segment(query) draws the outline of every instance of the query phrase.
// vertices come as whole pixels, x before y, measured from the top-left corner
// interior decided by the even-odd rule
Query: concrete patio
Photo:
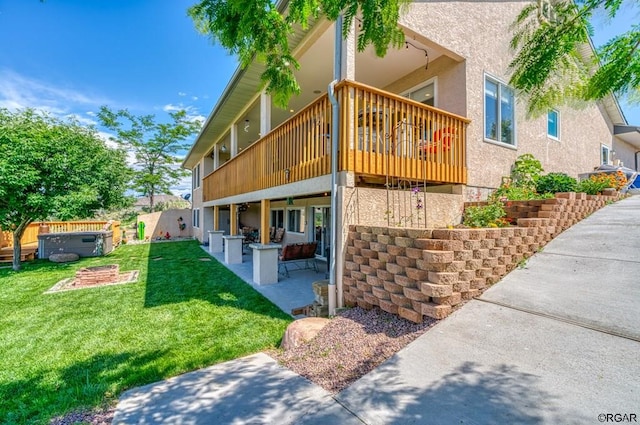
[[[224,260],[224,253],[209,253],[207,246],[201,246],[206,252],[239,277],[271,301],[286,313],[291,314],[291,309],[307,305],[312,303],[314,299],[314,294],[312,290],[312,283],[326,278],[326,262],[321,260],[316,260],[319,272],[312,270],[291,270],[288,277],[279,274],[279,282],[272,284],[261,285],[253,281],[253,257],[251,248],[245,247],[243,253],[243,262],[238,264],[226,264]]]

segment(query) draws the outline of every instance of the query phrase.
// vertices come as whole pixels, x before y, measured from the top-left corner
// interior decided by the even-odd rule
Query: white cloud
[[[195,101],[199,100],[198,99],[198,97],[196,96],[192,96],[192,100]]]
[[[168,113],[177,111],[181,110],[185,110],[187,114],[186,119],[191,122],[199,122],[201,125],[205,122],[206,118],[204,115],[200,114],[198,108],[194,106],[190,105],[185,106],[185,105],[181,103],[177,104],[178,105],[170,103],[163,106],[162,110]]]
[[[179,96],[183,97],[187,95],[187,93],[183,92],[178,92],[178,96]]]
[[[183,109],[187,109],[181,104],[177,105],[171,104],[166,104],[168,105],[164,105],[162,109],[166,112],[175,112]]]
[[[88,126],[95,126],[98,124],[95,120],[91,118],[87,118],[80,115],[71,113],[71,114],[64,115],[63,119],[64,118],[68,120],[74,120],[81,124],[81,125]]]
[[[44,111],[56,116],[63,117],[79,110],[86,110],[88,105],[97,109],[99,105],[111,103],[108,99],[91,94],[86,94],[72,88],[62,87],[47,82],[22,75],[11,70],[5,68],[0,70],[0,106],[12,110],[32,108]],[[80,115],[75,116],[80,120]]]
[[[91,111],[87,111],[85,114],[89,116],[90,116],[94,117],[98,115],[95,112]]]

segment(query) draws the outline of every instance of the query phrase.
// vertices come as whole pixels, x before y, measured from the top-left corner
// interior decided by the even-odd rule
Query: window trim
[[[192,172],[192,176],[193,178],[192,183],[192,187],[193,189],[197,189],[200,187],[201,183],[201,163],[199,163],[193,168]]]
[[[547,137],[551,139],[556,141],[560,141],[561,129],[561,118],[560,111],[557,109],[553,108],[548,111],[547,116]],[[549,115],[551,112],[555,112],[556,116],[556,126],[557,136],[550,134],[549,129]]]
[[[603,165],[607,165],[612,162],[611,155],[611,149],[612,148],[607,145],[603,144],[601,144],[600,153],[600,164]],[[607,155],[607,160],[605,163],[604,158],[604,153],[606,149]]]
[[[422,82],[400,93],[401,96],[406,97],[411,93],[414,92],[431,84],[433,84],[434,88],[433,103],[434,103],[433,107],[438,107],[438,80],[437,76],[434,76],[425,81]],[[410,100],[418,101],[414,99],[410,99]]]
[[[282,212],[282,220],[283,228],[286,228],[286,220],[285,209],[283,208],[273,208],[271,209],[270,210],[270,227],[277,227],[277,225],[276,224],[272,222],[274,212]]]
[[[483,117],[482,124],[483,142],[515,150],[518,148],[517,131],[516,95],[514,89],[501,79],[494,76],[484,71],[483,76],[482,105],[483,105]],[[504,86],[510,89],[513,93],[513,144],[506,143],[501,141],[487,138],[486,133],[486,121],[487,117],[486,102],[486,85],[488,79],[498,85],[498,91],[497,96],[499,108],[498,111],[498,115],[496,118],[497,122],[502,122],[502,109],[500,105],[501,90],[501,86]]]
[[[200,209],[198,208],[194,208],[193,211],[193,227],[196,228],[200,228]]]
[[[285,224],[287,233],[293,233],[303,235],[305,234],[305,230],[302,231],[290,230],[289,213],[293,211],[300,211],[300,221],[299,225],[296,229],[306,229],[307,224],[306,221],[306,213],[304,207],[300,207],[296,208],[287,208],[285,216],[286,221]],[[302,222],[304,218],[305,222]],[[303,216],[304,213],[304,217]]]

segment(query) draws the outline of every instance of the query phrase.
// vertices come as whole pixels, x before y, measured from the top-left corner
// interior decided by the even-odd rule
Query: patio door
[[[330,221],[331,217],[330,212],[330,207],[313,207],[313,220],[314,230],[313,228],[314,241],[317,242],[316,254],[317,256],[326,258],[327,254],[326,250],[330,245]]]

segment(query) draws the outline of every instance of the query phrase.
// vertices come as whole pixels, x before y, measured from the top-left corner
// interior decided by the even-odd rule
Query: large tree
[[[629,94],[629,99],[637,101],[640,89],[640,24],[634,25],[599,48],[596,55],[589,55],[589,43],[593,30],[590,23],[595,15],[605,13],[613,19],[619,11],[625,0],[570,0],[548,1],[541,0],[526,6],[520,14],[515,24],[515,32],[511,43],[517,54],[510,65],[513,71],[509,84],[527,95],[529,115],[538,115],[557,105],[600,99],[611,93],[621,96]],[[627,0],[627,6],[640,6],[639,0]]]
[[[189,173],[179,167],[180,161],[177,157],[179,152],[188,149],[189,145],[182,142],[190,136],[197,132],[201,125],[199,121],[191,119],[184,110],[169,113],[173,121],[169,123],[156,123],[154,115],[135,116],[125,109],[114,112],[104,105],[98,114],[101,124],[116,133],[115,141],[128,151],[133,153],[135,157],[135,164],[132,181],[133,189],[150,198],[150,211],[154,212],[154,197],[158,194],[170,194],[170,187]]]
[[[529,113],[535,114],[547,111],[548,107],[577,100],[600,99],[612,91],[618,94],[628,94],[630,99],[639,100],[640,58],[638,52],[640,40],[640,28],[637,24],[627,32],[612,39],[599,50],[599,68],[583,61],[576,48],[583,43],[587,43],[591,28],[589,21],[597,9],[602,8],[611,16],[615,16],[624,0],[537,0],[527,5],[518,19],[512,44],[517,54],[511,65],[513,70],[512,85],[529,96]],[[257,59],[267,66],[261,78],[278,106],[285,107],[291,96],[299,93],[300,88],[294,76],[299,65],[293,56],[287,39],[296,24],[306,27],[310,19],[323,15],[334,22],[341,13],[345,20],[344,31],[346,36],[354,19],[359,20],[358,49],[362,50],[371,43],[379,56],[384,56],[390,46],[400,47],[404,41],[404,35],[397,24],[402,8],[410,0],[291,0],[285,15],[278,11],[273,0],[200,0],[187,11],[194,21],[197,29],[238,57],[243,67]],[[636,5],[639,0],[625,0]]]
[[[246,66],[256,58],[267,66],[262,76],[267,91],[273,96],[275,105],[285,108],[292,95],[300,93],[300,88],[293,73],[300,67],[291,51],[287,38],[293,31],[295,24],[306,28],[310,20],[323,15],[334,22],[341,13],[344,17],[344,35],[348,34],[351,24],[356,17],[359,21],[358,50],[362,51],[368,45],[373,45],[377,55],[383,57],[390,46],[401,47],[405,40],[404,35],[397,23],[399,18],[402,5],[407,4],[409,0],[293,0],[288,3],[287,13],[283,14],[275,6],[275,0],[201,0],[187,11],[201,33],[209,36],[230,52],[238,55],[241,65]]]
[[[56,118],[30,109],[14,112],[0,108],[0,227],[13,232],[14,250],[13,269],[19,271],[21,250],[20,241],[25,230],[32,221],[53,218],[63,220],[92,217],[96,210],[119,206],[124,203],[128,171],[123,150],[109,148],[94,129],[83,127],[75,121],[62,121]]]

